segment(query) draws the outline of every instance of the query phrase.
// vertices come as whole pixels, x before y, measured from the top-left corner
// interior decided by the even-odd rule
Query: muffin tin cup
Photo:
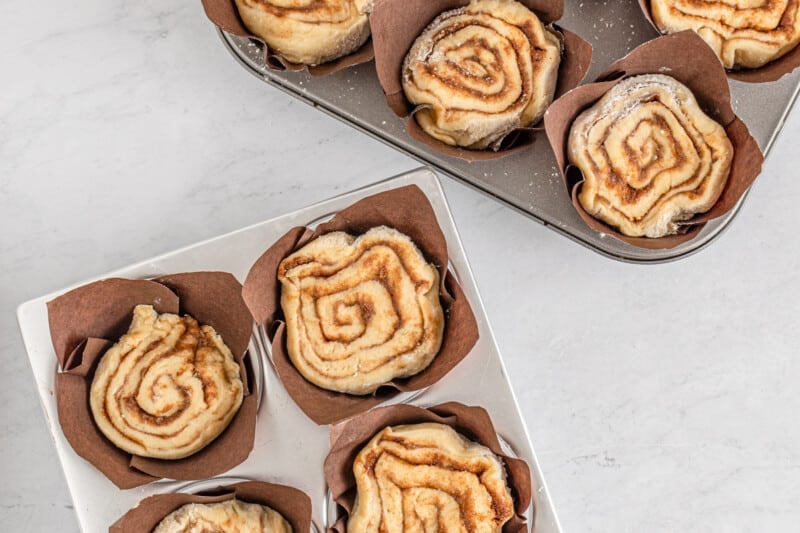
[[[83,285],[57,297],[47,303],[49,330],[60,370],[55,377],[55,395],[60,426],[76,453],[91,463],[120,488],[130,488],[163,478],[186,479],[215,475],[231,468],[245,460],[253,445],[259,394],[258,383],[262,380],[253,369],[262,369],[258,352],[247,356],[253,330],[252,318],[241,297],[241,285],[231,274],[223,272],[191,272],[162,276],[151,280],[110,278]],[[130,325],[133,308],[139,304],[150,304],[160,313],[189,314],[201,323],[213,326],[231,350],[239,366],[244,388],[244,398],[238,411],[225,430],[205,447],[183,459],[165,460],[142,457],[121,450],[107,439],[96,426],[89,405],[89,391],[96,366],[105,351],[125,333]]]
[[[412,405],[400,405],[378,408],[331,427],[331,449],[324,463],[325,478],[333,500],[344,512],[329,523],[329,532],[334,533],[346,533],[348,516],[352,511],[356,497],[356,492],[353,463],[360,450],[379,432],[386,427],[399,425],[431,422],[447,425],[470,440],[486,446],[502,460],[507,476],[506,480],[514,499],[516,513],[503,527],[503,533],[514,533],[530,529],[527,520],[536,513],[535,507],[531,512],[531,496],[534,491],[529,468],[525,461],[509,454],[498,437],[491,419],[485,409],[456,402],[451,402],[424,408]]]
[[[291,524],[293,531],[315,533],[311,523],[312,506],[310,497],[300,490],[284,485],[238,478],[220,478],[197,482],[178,488],[175,492],[153,495],[144,499],[109,527],[109,533],[139,533],[153,530],[163,518],[180,507],[190,503],[215,503],[236,498],[241,501],[267,506],[278,512]]]
[[[467,161],[486,161],[506,156],[531,145],[541,128],[538,123],[528,127],[517,128],[496,143],[496,149],[474,150],[449,145],[436,139],[425,133],[414,118],[414,114],[425,106],[415,106],[406,99],[401,84],[402,66],[407,53],[420,33],[442,12],[469,5],[469,0],[447,0],[443,2],[431,2],[427,0],[383,0],[375,3],[370,18],[375,50],[375,69],[388,106],[399,117],[404,118],[405,128],[409,136],[416,141],[442,154]],[[523,5],[535,13],[546,27],[558,36],[562,43],[562,55],[555,95],[556,98],[579,84],[588,70],[592,54],[592,46],[576,34],[554,25],[563,13],[563,0],[519,0]]]
[[[633,246],[653,250],[674,248],[695,238],[708,221],[724,216],[738,205],[741,199],[760,172],[763,156],[755,140],[744,123],[735,114],[731,106],[729,89],[724,70],[712,50],[693,32],[687,31],[657,38],[642,45],[612,65],[593,82],[571,91],[556,101],[547,112],[544,119],[547,136],[556,158],[561,175],[570,194],[574,208],[587,225],[601,234],[611,236]],[[620,80],[631,76],[656,73],[665,74],[676,79],[691,89],[701,107],[710,117],[723,126],[733,145],[734,154],[729,177],[721,196],[710,211],[695,216],[681,224],[684,232],[660,238],[632,237],[624,235],[588,214],[577,199],[583,180],[581,171],[570,164],[567,157],[567,142],[571,125],[581,112],[592,105]]]
[[[800,44],[786,54],[776,59],[757,69],[726,70],[727,76],[731,79],[743,82],[752,83],[761,83],[777,81],[784,76],[794,71],[800,64]],[[653,18],[650,6],[650,0],[637,0],[643,14],[647,20],[657,32],[662,33],[656,24]]]
[[[441,379],[467,355],[478,340],[478,327],[469,302],[456,278],[448,268],[448,246],[430,202],[417,186],[406,186],[363,198],[354,204],[336,212],[330,220],[319,224],[312,230],[304,225],[293,228],[274,243],[261,255],[250,270],[243,286],[244,299],[257,322],[262,326],[267,338],[274,367],[288,393],[307,416],[319,424],[329,424],[367,410],[398,395],[426,388]],[[415,376],[389,381],[371,395],[358,396],[322,389],[306,380],[291,363],[286,347],[284,318],[280,305],[280,284],[277,279],[278,264],[287,256],[318,236],[335,231],[343,231],[353,235],[359,235],[376,226],[389,226],[409,236],[438,271],[441,282],[439,293],[445,316],[445,322],[441,348],[429,366]]]
[[[371,61],[374,56],[373,44],[370,38],[358,49],[352,53],[329,62],[317,65],[307,65],[290,62],[273,50],[260,38],[251,33],[243,23],[233,0],[202,0],[203,7],[209,20],[222,30],[237,36],[246,38],[257,44],[261,51],[264,63],[274,70],[279,71],[287,70],[294,71],[307,70],[312,76],[324,76],[353,66]]]

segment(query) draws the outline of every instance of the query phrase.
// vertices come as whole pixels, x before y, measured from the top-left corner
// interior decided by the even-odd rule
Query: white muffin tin
[[[469,266],[443,192],[435,174],[427,169],[419,169],[288,214],[112,272],[100,277],[148,278],[171,273],[212,270],[228,271],[243,281],[250,267],[262,253],[290,228],[309,224],[333,213],[368,195],[415,183],[430,200],[447,242],[451,268],[459,280],[476,316],[480,337],[476,345],[461,363],[430,388],[393,399],[392,403],[403,402],[425,407],[449,401],[482,406],[489,412],[499,436],[517,456],[527,461],[532,472],[535,519],[532,530],[538,533],[554,533],[560,530],[543,478]],[[329,448],[328,426],[318,426],[305,416],[286,393],[263,347],[261,335],[255,334],[251,343],[251,355],[255,355],[256,373],[261,379],[261,401],[257,418],[254,448],[246,461],[221,475],[220,485],[231,477],[268,481],[292,486],[306,492],[313,501],[313,527],[322,532],[336,520],[335,506],[330,505],[323,475],[323,462]],[[54,392],[57,363],[49,332],[46,302],[74,287],[67,288],[24,303],[18,308],[18,319],[47,421],[61,462],[82,531],[89,533],[105,532],[112,523],[146,496],[178,490],[187,485],[186,481],[159,481],[129,490],[120,490],[92,465],[77,455],[66,440],[59,425]],[[214,480],[202,482],[203,487],[215,485]]]

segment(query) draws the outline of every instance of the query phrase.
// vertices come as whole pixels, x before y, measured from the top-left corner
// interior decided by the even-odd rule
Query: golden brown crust
[[[466,439],[448,426],[436,423],[423,423],[410,425],[387,427],[377,434],[357,455],[353,467],[357,488],[356,503],[346,525],[348,533],[377,533],[383,531],[405,531],[410,533],[428,531],[469,531],[479,533],[495,533],[501,531],[503,525],[514,516],[514,502],[506,482],[505,470],[500,459],[486,447]]]
[[[690,90],[673,78],[664,75],[649,74],[628,78],[618,83],[595,104],[578,116],[571,128],[568,141],[569,161],[582,171],[584,179],[578,199],[588,213],[629,236],[659,237],[678,232],[679,222],[709,210],[716,202],[725,187],[733,156],[733,147],[723,127],[703,113]]]
[[[426,133],[447,144],[481,150],[494,145],[515,128],[528,126],[538,121],[553,98],[560,61],[561,46],[558,37],[544,27],[535,14],[514,0],[473,0],[468,6],[442,13],[418,37],[405,59],[402,72],[402,85],[407,99],[413,104],[423,106],[415,113],[415,118]]]
[[[377,227],[356,238],[342,232],[329,233],[317,238],[283,260],[278,268],[278,279],[282,283],[281,304],[286,322],[287,351],[294,365],[306,379],[322,388],[353,394],[367,394],[395,378],[412,376],[428,366],[439,351],[444,327],[444,319],[439,297],[439,272],[428,263],[410,239],[393,228]]]
[[[201,326],[192,317],[158,313],[150,305],[138,305],[134,310],[132,322],[128,332],[103,355],[93,378],[90,394],[90,405],[95,422],[104,435],[119,448],[134,455],[164,459],[179,459],[195,453],[213,440],[226,428],[237,412],[243,400],[243,386],[240,376],[240,369],[232,354],[219,335],[208,325]]]
[[[311,65],[318,65],[352,53],[363,45],[369,37],[368,9],[371,3],[367,0],[234,0],[241,18],[247,28],[290,62]]]
[[[214,503],[190,503],[180,507],[165,517],[154,529],[152,533],[193,533],[197,532],[210,533],[292,533],[292,527],[281,514],[267,506],[232,499]]]
[[[748,68],[757,68],[788,53],[800,42],[800,0],[764,0],[758,1],[730,0],[651,0],[651,11],[655,24],[664,32],[676,32],[686,30],[694,30],[708,43],[727,69]]]

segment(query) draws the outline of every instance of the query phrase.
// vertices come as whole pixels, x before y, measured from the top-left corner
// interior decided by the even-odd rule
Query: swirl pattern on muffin
[[[134,310],[132,323],[127,333],[103,355],[93,378],[90,393],[90,407],[97,426],[107,438],[119,448],[134,455],[163,459],[179,459],[197,452],[212,441],[226,428],[237,412],[242,402],[244,389],[239,366],[230,350],[210,325],[201,326],[191,317],[157,313],[150,305],[137,305]]]
[[[357,488],[356,502],[347,522],[347,533],[367,533],[383,531],[467,531],[493,533],[501,531],[504,524],[514,516],[514,502],[506,481],[506,474],[501,460],[485,446],[468,440],[448,426],[436,423],[417,424],[388,427],[379,432],[357,455],[353,467]]]
[[[318,65],[352,53],[363,45],[370,35],[368,13],[371,3],[367,0],[234,0],[241,18],[247,28],[290,62],[309,65]]]
[[[415,119],[426,133],[447,144],[474,149],[483,149],[494,146],[515,128],[528,126],[538,121],[553,98],[560,61],[561,45],[557,36],[544,27],[536,15],[515,0],[473,0],[468,6],[440,13],[415,41],[405,59],[402,71],[402,86],[407,99],[420,107],[415,114]]]
[[[568,142],[568,159],[583,172],[584,181],[577,199],[588,213],[629,236],[660,237],[678,232],[681,222],[707,211],[716,203],[726,184],[733,156],[733,147],[723,127],[705,114],[688,88],[673,78],[658,74],[646,74],[625,79],[613,86],[599,101],[579,115],[571,127]]]
[[[286,322],[287,351],[294,366],[310,382],[325,389],[359,395],[368,394],[395,378],[406,377],[419,373],[431,363],[440,348],[444,326],[443,312],[439,299],[439,277],[437,269],[430,265],[409,237],[392,228],[379,226],[356,238],[344,232],[333,232],[320,236],[284,259],[278,267],[278,278],[282,285],[281,304]]]
[[[711,47],[727,69],[746,68],[757,68],[784,55],[800,43],[800,0],[651,0],[651,10],[654,21],[662,32],[675,32],[694,29]]]
[[[165,517],[154,529],[152,533],[192,533],[196,532],[211,533],[292,533],[292,527],[281,514],[267,506],[233,499],[225,501],[212,503],[190,503],[180,507]]]

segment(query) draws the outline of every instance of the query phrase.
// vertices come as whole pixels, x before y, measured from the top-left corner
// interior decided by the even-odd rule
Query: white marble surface
[[[610,261],[454,182],[445,179],[444,185],[563,527],[567,532],[797,531],[800,520],[800,410],[797,318],[800,314],[800,246],[795,229],[800,223],[796,149],[800,133],[800,110],[793,111],[738,219],[713,245],[693,256],[670,264],[642,267]],[[256,80],[241,69],[221,46],[198,2],[94,0],[78,3],[47,0],[40,4],[0,3],[0,269],[0,348],[3,360],[0,517],[2,531],[78,531],[78,526],[38,401],[14,314],[17,304],[79,280],[295,209],[417,166],[413,161]]]

